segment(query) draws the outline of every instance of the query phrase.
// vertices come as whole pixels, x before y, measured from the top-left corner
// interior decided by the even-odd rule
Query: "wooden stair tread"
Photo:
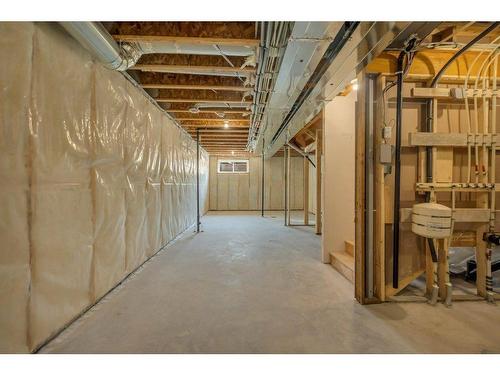
[[[345,240],[344,243],[344,247],[346,248],[343,250],[352,256],[354,256],[354,241]]]
[[[339,252],[334,252],[330,253],[331,265],[340,273],[352,283],[354,283],[354,257],[345,251],[341,251]]]

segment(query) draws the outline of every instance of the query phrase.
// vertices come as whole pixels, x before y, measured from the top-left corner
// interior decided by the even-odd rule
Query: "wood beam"
[[[203,37],[187,37],[175,36],[153,35],[145,35],[115,34],[113,36],[116,41],[121,42],[126,42],[130,43],[137,42],[145,42],[150,43],[159,42],[176,44],[207,45],[232,46],[237,46],[258,47],[260,40],[258,39],[225,38]]]
[[[251,120],[247,119],[233,119],[215,118],[217,119],[211,118],[176,118],[174,117],[175,120],[180,121],[195,121],[222,122],[220,123],[229,122],[247,123]]]
[[[248,124],[231,124],[230,128],[225,128],[225,127],[219,124],[196,124],[188,123],[190,124],[181,123],[182,126],[187,130],[191,128],[197,129],[198,128],[205,128],[210,129],[214,128],[225,129],[237,128],[242,129],[249,129]]]
[[[316,209],[315,232],[317,234],[322,234],[322,164],[323,146],[323,142],[322,129],[317,129],[316,132],[316,190]],[[322,259],[324,263],[329,263],[329,259]],[[325,117],[322,116],[322,122]],[[329,258],[329,253],[327,257]]]
[[[200,109],[197,113],[211,113],[216,114],[214,113],[234,114],[245,114],[250,115],[252,111],[236,110],[204,110]],[[170,109],[166,111],[169,113],[193,113],[188,109]]]
[[[304,184],[303,189],[303,195],[304,215],[304,223],[305,225],[309,225],[309,161],[307,158],[303,157],[303,179],[304,177],[303,184]]]
[[[236,129],[230,129],[222,128],[220,129],[201,129],[199,130],[200,134],[202,134],[206,133],[215,135],[232,134],[248,134],[248,131],[244,130]],[[189,130],[188,132],[195,134],[197,132],[194,130]]]
[[[419,51],[415,58],[405,79],[409,81],[427,80],[432,79],[441,68],[456,52],[452,50],[427,50]],[[449,67],[441,78],[441,82],[460,82],[464,80],[467,75],[468,69],[472,64],[480,52],[478,51],[468,51],[455,60]],[[390,75],[394,74],[396,70],[397,58],[397,52],[385,52],[370,62],[365,69],[365,73],[378,73]],[[473,82],[476,78],[478,72],[484,60],[487,58],[488,54],[481,54],[471,70],[469,80]],[[497,76],[500,77],[500,68],[497,72]]]
[[[206,144],[208,145],[204,145],[204,147],[216,149],[223,149],[234,150],[239,149],[244,150],[246,145],[240,145],[222,144]]]
[[[239,91],[243,92],[252,90],[252,87],[236,86],[207,85],[189,85],[167,84],[142,84],[141,87],[149,89],[169,89],[192,90],[203,90],[226,91]]]
[[[247,142],[248,138],[244,135],[231,135],[233,136],[227,135],[200,135],[201,141],[211,141],[215,140],[220,141],[236,141]]]
[[[207,100],[209,99],[191,98],[182,99],[180,98],[156,98],[155,100],[158,102],[181,103],[206,103],[210,104],[214,103],[217,104],[221,103],[232,104],[247,104],[250,106],[252,103],[252,101],[230,100],[219,99],[215,100],[213,99]]]
[[[220,138],[215,138],[209,139],[205,138],[201,138],[200,142],[205,143],[217,143],[236,144],[245,144],[247,143],[247,139],[240,139]]]
[[[139,70],[145,72],[159,72],[168,73],[191,74],[199,74],[216,75],[245,76],[256,73],[256,69],[252,67],[245,67],[245,68],[225,66],[205,66],[183,65],[155,64],[137,64],[128,69],[133,70]]]

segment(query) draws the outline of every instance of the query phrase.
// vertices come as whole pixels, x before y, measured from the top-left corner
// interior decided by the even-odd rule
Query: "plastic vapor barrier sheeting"
[[[0,23],[0,49],[5,52],[0,63],[0,241],[0,352],[29,352],[37,348],[115,286],[128,274],[196,221],[196,143],[120,73],[108,70],[93,61],[85,50],[56,24]],[[200,166],[200,205],[203,213],[208,185],[208,155],[201,149]]]

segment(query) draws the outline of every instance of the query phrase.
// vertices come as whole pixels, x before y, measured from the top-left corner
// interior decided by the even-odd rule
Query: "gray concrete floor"
[[[450,310],[440,305],[434,307],[417,303],[390,303],[368,306],[359,305],[353,298],[353,286],[331,267],[320,262],[320,237],[313,234],[312,228],[298,227],[284,227],[279,212],[262,219],[257,213],[211,213],[203,218],[203,234],[194,234],[190,229],[181,238],[161,252],[93,308],[42,349],[42,353],[418,353],[500,353],[500,307],[488,305],[483,302],[458,302]]]

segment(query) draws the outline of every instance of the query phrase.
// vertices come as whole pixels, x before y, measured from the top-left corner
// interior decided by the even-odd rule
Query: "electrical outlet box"
[[[392,147],[391,145],[386,143],[382,143],[381,145],[380,143],[380,158],[379,162],[382,164],[391,164],[392,162]]]
[[[391,139],[392,135],[392,127],[388,126],[386,126],[383,128],[382,135],[383,139],[385,139],[387,141]]]

